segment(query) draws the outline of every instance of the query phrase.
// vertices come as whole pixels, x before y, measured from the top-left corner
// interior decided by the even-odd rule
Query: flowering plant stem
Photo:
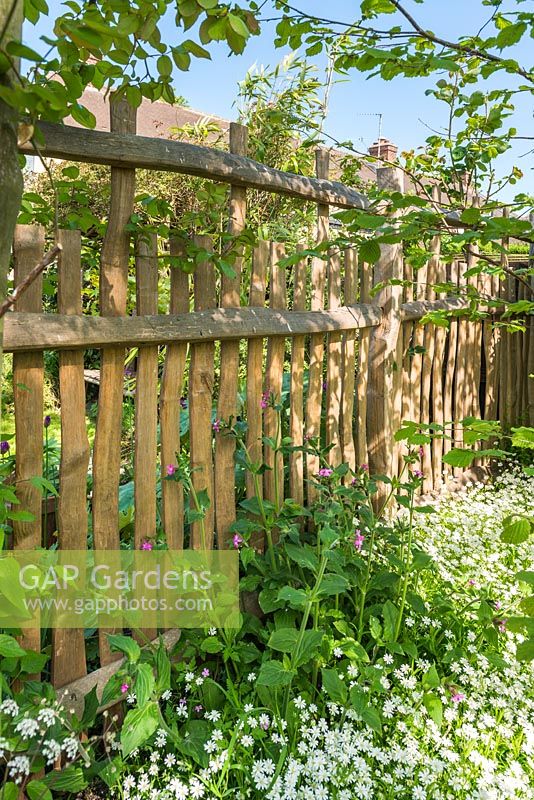
[[[291,657],[290,666],[290,670],[294,670],[299,657],[310,614],[312,609],[318,601],[320,589],[327,563],[327,556],[323,552],[316,579],[315,584],[305,607],[295,647]],[[283,714],[286,718],[289,703],[292,680],[286,686],[283,705]]]

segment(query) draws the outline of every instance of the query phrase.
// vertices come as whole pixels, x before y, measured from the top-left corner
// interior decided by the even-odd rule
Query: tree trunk
[[[0,302],[5,299],[7,291],[7,280],[14,229],[19,211],[23,187],[22,173],[19,166],[17,146],[17,113],[0,99],[0,192],[1,202],[0,225]],[[3,48],[10,39],[21,37],[23,0],[0,0],[0,29],[1,31],[12,14],[2,44]],[[3,321],[0,317],[0,393],[3,362]],[[0,85],[9,85],[11,81],[11,74],[0,75]]]

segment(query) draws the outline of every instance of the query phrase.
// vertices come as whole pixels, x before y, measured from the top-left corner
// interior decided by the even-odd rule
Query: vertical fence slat
[[[95,549],[103,551],[120,549],[118,497],[120,474],[123,386],[124,376],[124,347],[111,347],[101,350],[101,366],[97,421],[93,457],[93,525]],[[126,228],[133,211],[135,191],[135,170],[111,167],[111,190],[109,220],[102,247],[100,270],[100,307],[102,316],[122,316],[126,314],[130,235]],[[136,112],[122,99],[118,101],[112,99],[110,104],[111,130],[118,133],[136,133]],[[119,658],[121,654],[111,653],[107,639],[108,631],[101,629],[99,633],[100,660],[102,665]]]
[[[423,342],[424,352],[422,358],[421,422],[428,425],[431,420],[431,398],[432,372],[434,363],[436,328],[432,325],[425,325],[424,330],[424,338]],[[430,254],[426,274],[426,283],[424,295],[427,300],[435,300],[436,295],[433,286],[436,282],[440,254],[441,238],[437,235],[432,238],[430,245]],[[422,452],[421,467],[423,474],[423,492],[430,492],[434,487],[431,445],[425,445]]]
[[[189,388],[190,446],[190,455],[193,485],[196,492],[206,490],[211,503],[205,517],[204,524],[205,537],[203,542],[201,522],[194,522],[191,526],[191,546],[196,549],[210,549],[213,545],[214,523],[214,496],[212,412],[214,377],[214,342],[208,342],[191,345]],[[217,306],[214,268],[210,261],[198,262],[194,276],[194,299],[196,312]],[[195,236],[195,243],[207,252],[213,248],[209,236]]]
[[[341,425],[342,437],[343,462],[347,463],[353,471],[356,465],[356,456],[353,426],[355,383],[355,354],[356,330],[346,332],[343,338],[342,361],[342,420]],[[344,278],[344,305],[351,305],[357,303],[358,262],[356,249],[352,248],[346,248],[344,256],[345,273]]]
[[[356,396],[357,394],[357,420],[356,443],[356,454],[358,466],[368,463],[367,426],[367,397],[369,366],[369,347],[371,331],[369,327],[358,331],[358,363]],[[360,303],[370,303],[372,266],[361,261],[360,266]]]
[[[443,426],[445,421],[444,410],[444,377],[445,351],[447,339],[447,328],[438,325],[435,329],[435,355],[432,370],[432,411],[433,421],[439,425]],[[434,488],[439,489],[442,483],[442,461],[444,446],[444,440],[439,437],[432,442],[432,468]],[[443,284],[446,280],[446,266],[438,255],[435,278],[436,282]]]
[[[138,349],[135,401],[134,501],[135,505],[135,545],[138,550],[145,539],[154,540],[156,533],[156,470],[157,454],[158,346],[145,346]],[[148,240],[139,240],[136,257],[136,280],[137,312],[138,316],[157,314],[158,308],[158,275],[157,238],[155,234],[150,234]]]
[[[220,548],[229,546],[229,528],[236,516],[235,499],[235,468],[234,464],[235,440],[233,436],[218,435],[215,444],[215,483],[218,489],[215,498],[217,541]],[[239,340],[221,341],[220,358],[220,378],[217,417],[226,422],[231,418],[236,416],[239,373]],[[230,190],[230,212],[228,230],[231,235],[236,236],[245,228],[246,202],[246,192],[244,188],[232,186]],[[222,276],[221,295],[220,306],[225,307],[239,307],[242,263],[242,258],[239,254],[233,266],[235,277]],[[240,155],[247,155],[247,127],[234,123],[230,123],[230,152]]]
[[[370,338],[367,427],[370,469],[373,474],[391,475],[394,451],[392,425],[392,409],[399,400],[394,389],[394,375],[398,336],[400,332],[400,309],[401,287],[386,282],[402,279],[403,261],[402,244],[381,245],[381,255],[375,267],[374,277],[375,283],[387,283],[376,295],[374,303],[383,309],[383,319],[380,325],[372,329]],[[398,168],[387,167],[378,169],[377,176],[378,187],[403,192],[404,184],[403,174]],[[384,484],[379,484],[376,500],[378,504],[385,498],[386,488]]]
[[[167,344],[160,391],[160,422],[162,493],[162,523],[169,549],[182,549],[184,540],[184,510],[183,487],[179,482],[165,480],[167,466],[175,464],[177,455],[180,450],[180,427],[181,401],[187,353],[187,343]],[[177,266],[170,265],[170,301],[169,310],[170,314],[188,313],[189,309],[189,275]],[[183,256],[183,243],[173,237],[170,241],[170,254],[173,259]]]
[[[293,337],[291,345],[291,375],[290,398],[290,435],[293,446],[299,447],[303,445],[304,421],[304,396],[303,392],[304,376],[305,336],[299,335]],[[290,454],[289,484],[290,488],[290,496],[299,504],[304,504],[304,455],[302,451],[295,451]],[[306,307],[306,288],[307,266],[306,259],[300,259],[295,266],[294,278],[293,311],[304,311]]]
[[[144,540],[154,541],[156,536],[157,515],[156,500],[158,385],[158,346],[146,346],[138,348],[136,377],[135,406],[134,481],[134,505],[135,509],[134,540],[136,549],[141,549]],[[135,262],[136,274],[136,306],[138,315],[150,315],[158,313],[158,267],[157,238],[156,234],[150,234],[138,242]],[[156,629],[142,629],[141,641],[150,641],[158,634]]]
[[[310,354],[308,378],[308,392],[306,408],[306,433],[310,438],[318,439],[320,435],[323,387],[324,334],[312,334],[310,338]],[[326,278],[326,262],[325,258],[313,257],[311,267],[311,310],[319,310],[324,308],[324,297]],[[317,204],[317,243],[320,244],[327,241],[329,233],[329,204]],[[329,179],[329,153],[325,150],[317,150],[316,155],[316,174],[318,178]],[[319,458],[313,454],[307,454],[307,475],[309,480],[319,470]],[[308,482],[307,491],[307,498],[310,505],[313,501],[317,491]]]
[[[401,421],[406,420],[413,420],[411,376],[413,359],[412,350],[413,341],[416,323],[412,321],[402,323],[400,336],[402,336],[402,355],[401,366],[402,374]],[[414,297],[414,275],[412,265],[404,262],[404,278],[406,285],[404,288],[403,295],[406,302],[412,301]],[[399,473],[403,467],[404,463],[403,459],[407,449],[405,444],[401,441],[398,454],[398,467]]]
[[[267,354],[265,391],[270,392],[278,403],[280,399],[282,390],[285,346],[285,338],[281,336],[269,337]],[[269,468],[264,475],[264,490],[265,498],[280,507],[283,501],[284,493],[284,467],[282,455],[274,453],[273,449],[265,445],[264,452],[264,462]],[[270,285],[269,296],[271,309],[282,309],[286,307],[286,285],[285,268],[280,266],[280,260],[284,258],[285,252],[284,244],[272,242],[270,253]],[[278,446],[281,440],[281,432],[278,425],[278,416],[274,409],[269,406],[264,411],[264,426],[265,436],[274,440]]]
[[[326,433],[326,445],[333,445],[328,454],[329,463],[334,466],[340,465],[342,458],[342,451],[340,439],[341,397],[341,368],[342,334],[337,332],[328,333],[327,340]],[[341,301],[341,259],[339,251],[333,250],[329,253],[328,268],[328,302],[330,310],[339,308]]]
[[[262,415],[261,400],[263,388],[263,339],[252,339],[248,341],[247,360],[247,381],[246,392],[247,414],[247,434],[246,445],[252,462],[261,463],[263,454],[262,445]],[[269,257],[269,242],[260,240],[253,253],[250,283],[249,303],[250,307],[263,307],[265,303],[267,272]],[[258,493],[263,497],[263,489],[261,476],[256,485],[253,475],[247,470],[246,479],[247,498],[253,497]]]
[[[61,446],[60,479],[58,506],[58,523],[59,545],[61,549],[85,550],[87,546],[88,517],[87,510],[87,475],[90,451],[86,425],[85,408],[84,351],[59,351],[59,383],[61,414]],[[58,239],[63,248],[58,264],[58,313],[68,315],[82,315],[82,303],[81,235],[79,231],[61,230]],[[55,629],[52,638],[52,682],[57,689],[86,674],[86,659],[84,629]]]
[[[13,387],[15,412],[16,452],[15,469],[16,491],[20,504],[20,509],[33,513],[34,519],[28,522],[13,521],[14,549],[31,550],[42,545],[42,520],[41,511],[42,499],[40,490],[29,481],[32,477],[41,476],[43,471],[43,401],[44,361],[42,352],[14,353],[13,360]],[[17,286],[42,258],[44,249],[44,227],[20,225],[15,228],[13,252],[14,256],[14,281]],[[37,313],[42,311],[42,276],[40,275],[14,305],[16,311]],[[23,632],[20,641],[24,648],[40,651],[40,630],[28,629]]]
[[[444,395],[443,404],[444,408],[445,436],[443,443],[443,454],[449,453],[453,445],[453,439],[455,431],[454,420],[455,409],[454,398],[455,379],[458,344],[458,340],[459,320],[453,318],[450,322],[447,340],[447,359],[444,380]],[[458,281],[458,261],[453,261],[450,266],[450,283],[457,285]],[[449,475],[450,471],[449,467],[444,466],[444,473]]]

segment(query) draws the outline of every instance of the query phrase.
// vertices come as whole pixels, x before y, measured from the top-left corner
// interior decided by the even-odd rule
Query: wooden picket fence
[[[61,426],[61,463],[57,521],[60,548],[86,549],[89,506],[95,550],[118,549],[121,424],[125,352],[138,347],[135,401],[135,546],[156,535],[156,483],[180,450],[180,400],[188,372],[189,446],[195,489],[206,488],[212,501],[206,525],[210,546],[229,547],[236,512],[234,438],[213,430],[213,407],[219,420],[235,418],[238,411],[238,383],[245,339],[247,445],[253,460],[264,458],[271,469],[264,474],[261,490],[270,501],[288,495],[302,504],[314,500],[309,480],[319,469],[318,459],[296,450],[285,464],[262,444],[262,436],[277,436],[275,411],[260,404],[264,391],[280,398],[284,373],[289,373],[289,431],[295,446],[314,436],[330,447],[330,463],[346,462],[353,468],[368,462],[372,471],[395,474],[403,451],[392,439],[403,419],[442,423],[472,415],[513,423],[532,416],[534,403],[527,376],[534,358],[534,327],[513,336],[495,327],[492,321],[454,320],[449,329],[417,324],[429,308],[461,308],[458,298],[437,300],[427,285],[450,278],[463,282],[464,263],[445,264],[440,258],[438,237],[427,266],[411,277],[405,268],[401,245],[385,246],[374,270],[359,261],[355,248],[303,260],[291,267],[279,265],[286,254],[282,243],[259,241],[249,265],[239,256],[233,277],[216,274],[211,262],[199,263],[192,277],[178,268],[161,267],[155,234],[139,243],[136,255],[136,315],[126,315],[130,237],[124,228],[134,208],[135,166],[166,169],[230,183],[229,231],[236,235],[246,227],[246,188],[291,194],[317,203],[317,242],[328,241],[331,207],[362,207],[366,200],[355,191],[328,180],[328,153],[318,152],[316,180],[280,173],[246,159],[246,129],[234,124],[230,130],[230,153],[135,136],[135,119],[124,105],[112,109],[112,134],[44,126],[44,155],[111,165],[111,212],[101,256],[100,291],[101,317],[83,316],[81,237],[77,230],[59,232],[57,314],[42,314],[42,279],[36,280],[5,319],[4,347],[14,354],[13,373],[16,431],[16,486],[22,505],[34,514],[34,521],[14,523],[14,548],[31,549],[42,545],[40,492],[29,479],[42,473],[44,350],[59,350]],[[116,667],[103,630],[98,644],[102,668],[88,678],[83,630],[55,630],[52,651],[52,676],[56,687],[65,687],[72,704]],[[89,505],[86,490],[91,453],[87,436],[83,353],[86,348],[101,349],[98,415],[92,459],[93,490]],[[184,498],[181,484],[162,480],[162,525],[170,548],[184,547]],[[45,230],[36,226],[18,226],[13,245],[16,284],[41,260],[45,247]],[[424,488],[438,490],[446,479],[441,458],[452,442],[438,439],[423,451]],[[512,279],[499,287],[494,278],[484,278],[487,291],[520,298],[522,286]],[[378,169],[378,182],[402,189],[402,173],[393,167]],[[170,285],[168,314],[158,314],[158,286]],[[372,285],[394,278],[410,279],[409,288],[388,284],[371,300]],[[39,631],[25,632],[24,645],[40,650]],[[169,242],[170,254],[179,259],[183,253],[180,240]],[[193,523],[188,546],[199,547],[199,532]],[[203,235],[196,243],[209,252],[211,240]],[[249,498],[256,492],[249,475],[245,489]],[[157,373],[161,349],[164,353],[164,369]],[[450,435],[462,435],[455,425]]]

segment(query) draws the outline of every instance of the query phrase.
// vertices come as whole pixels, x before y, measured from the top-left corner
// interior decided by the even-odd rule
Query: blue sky
[[[446,122],[446,108],[432,98],[425,96],[425,89],[432,85],[432,80],[398,78],[389,82],[376,78],[370,80],[353,70],[348,80],[336,83],[332,89],[325,131],[339,140],[352,140],[358,149],[365,149],[376,138],[378,130],[378,114],[382,114],[382,133],[404,150],[420,146],[429,134],[428,126],[438,128]],[[194,60],[188,73],[176,71],[174,78],[175,90],[185,97],[193,108],[232,119],[236,117],[235,101],[238,83],[253,64],[275,66],[288,51],[274,48],[274,24],[266,23],[259,37],[253,37],[242,56],[228,56],[228,47],[223,43],[209,45],[213,60]],[[490,15],[491,9],[482,6],[481,0],[427,0],[421,5],[407,0],[407,5],[421,24],[446,38],[456,38],[463,33],[476,32]],[[506,194],[507,199],[519,190],[534,193],[533,155],[521,157],[533,143],[523,141],[516,144],[514,151],[503,158],[502,169],[507,170],[515,163],[525,174],[524,179]],[[299,7],[308,12],[348,21],[352,19],[358,4],[353,0],[300,0]],[[511,122],[521,135],[533,135],[532,99],[524,95]],[[532,64],[532,40],[527,40],[514,50],[514,56],[528,66]],[[35,29],[28,25],[25,34],[26,43],[35,45],[40,35],[48,33],[49,25],[41,21]],[[61,4],[56,0],[49,0],[51,19],[60,12]],[[316,57],[320,77],[324,77],[325,57]],[[174,43],[173,30],[162,30],[163,40]],[[264,9],[271,16],[268,2]],[[176,43],[182,36],[177,32]]]

